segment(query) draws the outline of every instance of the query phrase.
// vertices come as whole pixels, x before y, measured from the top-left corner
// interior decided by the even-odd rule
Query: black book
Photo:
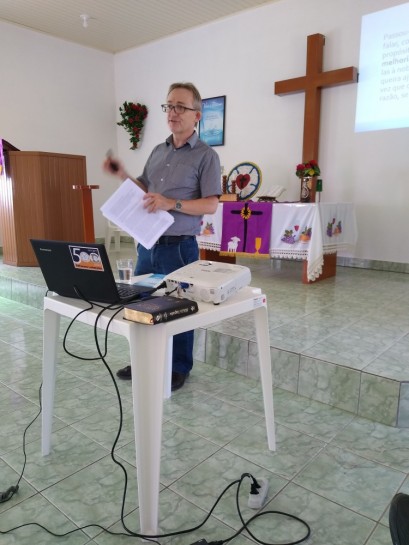
[[[160,296],[152,297],[124,305],[124,318],[131,321],[151,325],[169,321],[189,315],[198,312],[198,307],[197,302],[192,300],[164,295],[166,296]]]

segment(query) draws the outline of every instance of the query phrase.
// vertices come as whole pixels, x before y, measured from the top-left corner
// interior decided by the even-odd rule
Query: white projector
[[[198,301],[210,302],[216,304],[223,302],[243,287],[249,285],[251,278],[251,274],[250,269],[244,266],[203,260],[199,260],[175,271],[165,276],[166,286],[168,291],[172,291],[177,290],[178,295]]]

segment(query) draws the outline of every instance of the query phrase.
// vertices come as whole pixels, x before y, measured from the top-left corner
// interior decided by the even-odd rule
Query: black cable
[[[123,423],[123,407],[121,397],[116,380],[104,356],[101,351],[97,337],[98,321],[106,309],[102,309],[98,314],[94,324],[94,337],[98,353],[109,373],[114,384],[119,406],[119,420],[120,420],[117,433],[111,451],[111,459],[122,469],[124,476],[124,486],[121,507],[121,522],[128,535],[145,539],[146,538],[158,538],[178,535],[191,532],[203,526],[211,515],[212,510],[201,524],[194,528],[171,533],[148,536],[134,532],[127,527],[125,521],[125,508],[128,485],[128,477],[126,469],[122,463],[115,457],[115,449],[122,431]],[[110,319],[105,330],[108,332],[110,323],[119,311],[119,309]]]
[[[162,289],[166,288],[167,284],[166,281],[163,281],[160,285],[156,287],[152,293],[153,293],[161,289]]]
[[[118,536],[123,536],[130,537],[129,533],[121,532],[114,532],[98,524],[91,524],[76,528],[70,531],[60,534],[52,531],[39,523],[30,522],[32,523],[25,523],[17,526],[5,531],[0,531],[0,535],[4,535],[14,531],[25,527],[34,526],[38,527],[45,531],[49,534],[55,537],[65,537],[78,531],[87,529],[88,528],[97,528],[111,535]],[[153,539],[149,536],[143,536],[144,540],[153,542],[161,545],[160,542]]]
[[[295,545],[307,539],[310,534],[310,528],[306,522],[299,518],[293,515],[276,511],[268,511],[256,514],[248,520],[244,521],[241,514],[238,501],[240,488],[242,482],[245,477],[255,478],[250,474],[243,474],[241,478],[230,483],[225,488],[216,500],[209,512],[202,522],[194,527],[183,530],[161,534],[153,535],[146,535],[131,531],[124,522],[123,517],[123,509],[121,512],[121,521],[126,532],[114,532],[98,524],[91,524],[83,526],[61,534],[52,531],[39,523],[26,523],[15,527],[5,531],[0,531],[0,535],[9,533],[24,527],[33,526],[39,527],[51,535],[58,537],[65,537],[79,530],[84,530],[88,528],[98,528],[111,535],[138,537],[151,542],[161,545],[155,538],[168,537],[190,533],[199,529],[205,524],[228,489],[237,484],[236,501],[238,513],[243,524],[241,528],[228,538],[223,540],[210,542],[208,545],[222,545],[236,538],[245,528],[257,543],[264,545],[278,545],[276,544],[262,541],[252,534],[248,529],[248,525],[257,518],[269,514],[279,514],[296,520],[306,526],[308,531],[306,536],[297,541],[285,543],[281,542],[279,545]],[[123,470],[127,480],[126,468],[113,457],[114,462],[118,464]]]
[[[248,477],[252,479],[254,484],[255,479],[250,473],[243,473],[239,482],[236,493],[236,506],[238,514],[243,526],[235,535],[228,539],[221,542],[222,543],[226,543],[241,533],[245,529],[250,536],[258,543],[265,545],[296,545],[308,539],[311,533],[311,529],[307,522],[294,515],[278,511],[265,511],[256,514],[246,521],[243,519],[240,508],[239,499],[240,488],[244,478]],[[257,538],[250,530],[248,526],[251,522],[262,516],[268,515],[269,514],[276,514],[284,516],[297,521],[306,527],[307,531],[305,536],[298,540],[289,542],[280,542],[279,544],[275,544],[271,542],[265,542]]]
[[[128,535],[144,539],[149,538],[153,538],[170,537],[190,533],[202,527],[207,522],[218,503],[229,488],[239,481],[234,481],[227,486],[219,496],[208,514],[202,522],[196,526],[185,530],[178,531],[161,534],[147,536],[133,531],[128,528],[125,522],[125,507],[128,484],[128,477],[126,469],[122,463],[115,458],[115,449],[121,433],[123,425],[123,409],[121,397],[115,378],[104,356],[101,351],[97,335],[97,324],[104,311],[108,309],[108,306],[99,312],[94,324],[94,337],[98,353],[109,373],[114,384],[119,406],[119,411],[120,421],[116,438],[111,449],[111,458],[122,470],[124,474],[124,487],[121,508],[121,522]],[[119,311],[110,318],[110,319],[105,330],[108,332],[110,323]]]
[[[116,304],[105,306],[88,300],[76,286],[73,286],[74,290],[78,297],[85,302],[89,304],[89,308],[86,308],[82,310],[73,318],[68,326],[64,335],[63,342],[63,348],[66,353],[71,356],[77,359],[84,361],[96,361],[101,359],[101,357],[88,358],[82,357],[72,353],[68,350],[66,342],[69,331],[79,316],[83,313],[93,309],[95,307],[101,308],[101,312],[102,312],[108,309],[114,309],[116,306]],[[108,333],[106,329],[105,334],[105,349],[104,358],[107,353],[107,345]],[[117,307],[120,311],[123,307],[122,305]]]
[[[28,430],[31,426],[38,418],[42,411],[42,403],[41,398],[42,384],[41,382],[39,390],[39,404],[40,408],[39,411],[29,424],[26,427],[23,433],[23,441],[22,445],[24,458],[23,465],[21,472],[16,484],[10,487],[4,492],[0,492],[0,503],[4,503],[10,500],[19,489],[19,486],[23,476],[25,469],[27,461],[26,444],[26,435]]]
[[[262,545],[295,545],[299,544],[308,539],[311,534],[311,529],[307,522],[300,518],[292,514],[279,511],[275,510],[269,510],[258,513],[246,521],[243,527],[256,541]],[[286,542],[275,543],[269,542],[265,542],[254,536],[249,529],[248,526],[251,522],[260,517],[268,515],[273,514],[281,515],[285,517],[289,518],[298,522],[305,526],[307,530],[306,535],[298,540],[294,541]]]
[[[176,286],[173,290],[165,292],[165,295],[170,295],[176,291],[177,291],[178,288]]]
[[[91,302],[91,306],[82,310],[77,314],[72,319],[67,328],[64,335],[63,340],[63,348],[66,353],[72,357],[85,361],[93,361],[101,359],[99,358],[101,357],[88,358],[82,357],[75,354],[69,351],[67,347],[67,340],[68,334],[71,328],[76,321],[79,316],[83,313],[93,309],[93,306]]]
[[[242,474],[241,478],[230,483],[221,493],[202,522],[194,527],[178,531],[154,535],[146,535],[134,532],[126,526],[124,513],[128,483],[128,477],[126,469],[122,463],[115,458],[115,449],[121,434],[123,425],[123,407],[121,397],[116,380],[105,358],[107,353],[107,343],[110,324],[117,314],[122,310],[123,306],[110,305],[102,307],[98,313],[94,323],[94,337],[99,357],[94,359],[101,359],[109,373],[114,384],[118,402],[120,420],[116,437],[111,449],[111,457],[114,463],[121,467],[124,474],[124,487],[121,508],[121,523],[126,532],[113,532],[97,524],[91,524],[77,528],[62,534],[58,534],[38,523],[26,523],[4,531],[0,531],[0,536],[27,526],[37,526],[55,537],[65,537],[79,530],[90,528],[98,528],[112,535],[137,537],[161,545],[155,538],[170,537],[190,533],[199,529],[205,524],[226,492],[237,483],[236,498],[236,507],[243,526],[231,536],[224,540],[210,542],[208,545],[222,545],[234,539],[244,530],[258,543],[262,545],[279,545],[260,540],[249,530],[248,525],[257,518],[269,514],[278,514],[288,517],[301,523],[307,528],[307,535],[300,540],[278,544],[281,545],[296,545],[306,540],[310,536],[311,530],[307,523],[294,515],[277,511],[266,511],[256,514],[245,522],[242,516],[239,504],[239,495],[242,482],[247,477],[252,480],[251,491],[259,487],[255,478],[249,473]],[[23,476],[27,459],[25,447],[26,437],[26,432],[42,412],[41,394],[42,388],[42,383],[39,389],[39,397],[40,409],[38,413],[26,428],[23,434],[23,442],[24,464],[19,478],[16,485],[10,487],[4,492],[0,494],[0,503],[10,500],[19,489],[19,484]],[[105,329],[104,355],[101,350],[98,338],[98,321],[106,310],[116,310],[110,318]],[[68,326],[64,339],[73,323],[82,313],[93,308],[93,303],[83,299],[92,306],[79,312]],[[79,359],[86,359],[73,355]]]
[[[114,463],[118,465],[122,469],[124,476],[124,486],[121,507],[121,520],[126,531],[128,531],[123,522],[126,497],[128,486],[128,477],[126,469],[122,463],[115,457],[115,449],[121,434],[123,426],[123,406],[121,397],[117,383],[110,367],[101,352],[97,335],[97,327],[98,321],[103,312],[98,313],[98,314],[94,324],[94,337],[97,349],[101,359],[109,374],[114,385],[115,390],[119,407],[119,424],[117,434],[111,449],[111,457]],[[109,327],[113,318],[118,314],[116,312],[109,321],[106,328],[106,332],[108,333]]]

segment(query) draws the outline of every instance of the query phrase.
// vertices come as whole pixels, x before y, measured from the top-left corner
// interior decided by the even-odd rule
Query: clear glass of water
[[[134,267],[133,260],[134,259],[120,259],[116,261],[119,279],[120,282],[130,282],[133,276]]]

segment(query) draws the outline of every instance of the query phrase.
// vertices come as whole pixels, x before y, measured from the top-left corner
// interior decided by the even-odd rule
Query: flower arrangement
[[[316,160],[311,160],[310,161],[296,165],[296,176],[300,178],[314,176],[319,176],[320,174],[320,169]]]
[[[139,103],[134,103],[125,101],[119,109],[121,115],[122,121],[118,122],[117,125],[122,126],[130,135],[131,149],[137,149],[141,134],[144,125],[144,121],[148,114],[148,110],[146,106]]]

